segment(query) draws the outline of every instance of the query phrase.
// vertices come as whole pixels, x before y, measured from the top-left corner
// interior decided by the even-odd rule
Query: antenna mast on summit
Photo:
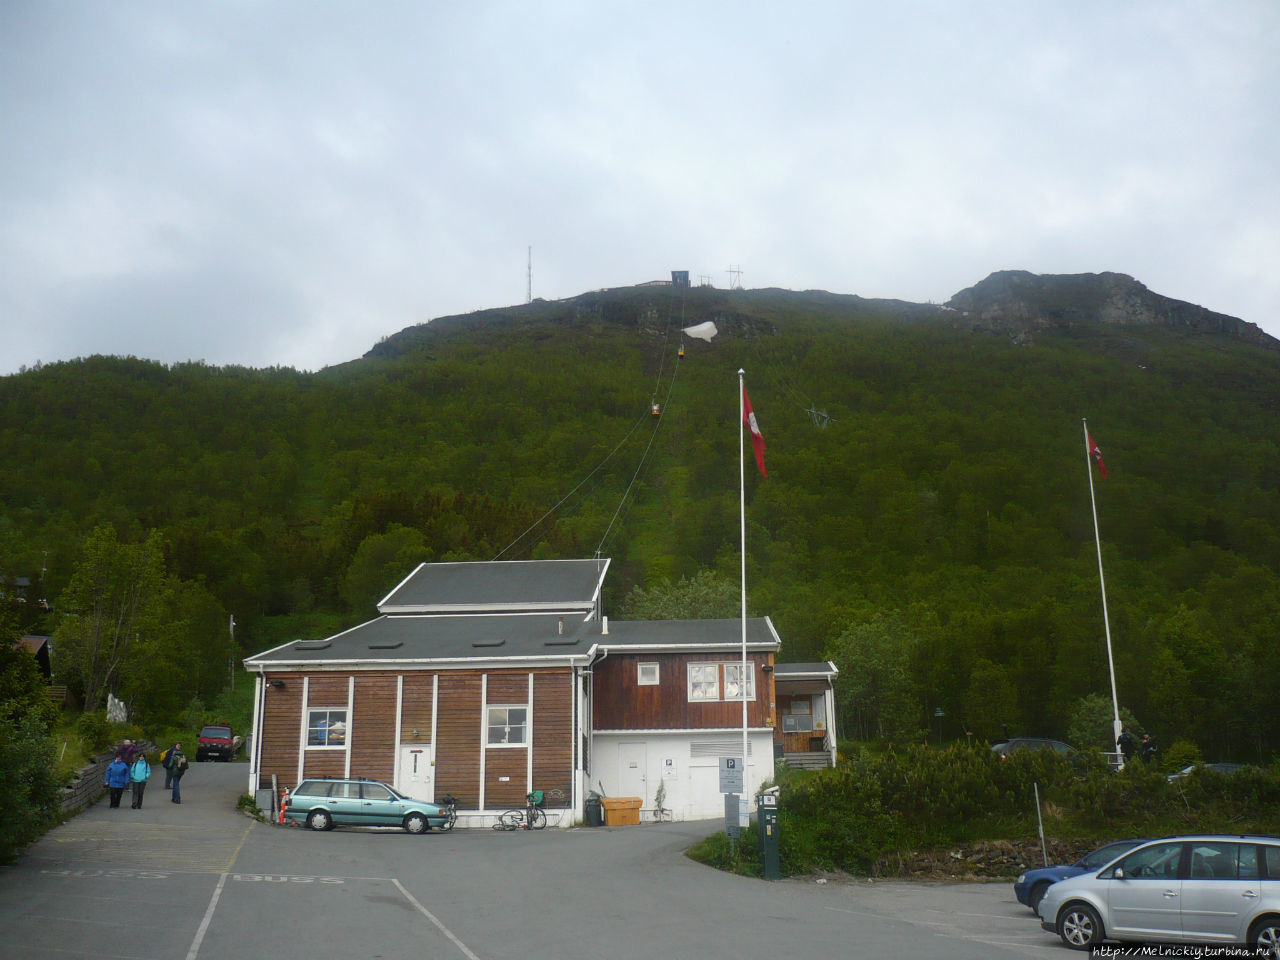
[[[531,303],[532,299],[532,272],[531,245],[528,248],[527,273],[527,284],[526,303]]]

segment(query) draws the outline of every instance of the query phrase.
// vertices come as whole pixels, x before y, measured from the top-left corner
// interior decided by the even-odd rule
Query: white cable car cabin
[[[651,414],[653,418],[659,418],[661,415],[661,411],[660,404],[655,401],[651,405]]]

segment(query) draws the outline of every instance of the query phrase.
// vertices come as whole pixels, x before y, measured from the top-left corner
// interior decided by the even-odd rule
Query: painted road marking
[[[393,879],[394,884],[408,901],[433,924],[470,960],[481,960],[478,956],[472,951],[437,918],[408,892],[398,879]]]
[[[84,879],[135,879],[166,880],[179,873],[202,876],[208,875],[211,871],[153,871],[124,868],[99,869],[95,868],[43,868],[39,872],[45,875]],[[360,877],[347,878],[326,876],[292,875],[270,875],[247,873],[230,873],[224,875],[233,882],[300,883],[344,884],[350,881],[371,882],[396,882],[394,878]]]
[[[48,868],[39,870],[40,874],[87,879],[103,878],[122,879],[168,879],[168,874],[163,872],[126,869],[122,868],[105,870],[89,868],[81,869],[63,869]]]
[[[343,879],[330,877],[245,874],[230,874],[232,880],[242,882],[248,882],[307,883],[313,882],[331,884],[341,884],[347,882]]]
[[[224,872],[220,877],[204,916],[198,928],[191,946],[187,954],[187,960],[195,960],[223,889],[228,875]]]

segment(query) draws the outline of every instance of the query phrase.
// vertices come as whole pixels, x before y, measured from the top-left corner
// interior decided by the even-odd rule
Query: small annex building
[[[51,682],[52,678],[52,637],[41,635],[23,635],[14,642],[14,646],[28,651],[34,658],[40,672],[46,683]]]
[[[776,702],[773,676],[780,640],[768,616],[746,621],[747,672],[742,676],[743,623],[739,620],[611,621],[601,613],[601,592],[609,560],[422,563],[378,604],[379,617],[322,640],[297,640],[245,659],[245,668],[257,675],[248,790],[291,788],[308,776],[365,777],[386,781],[410,796],[431,800],[449,793],[457,798],[461,826],[488,825],[505,809],[523,805],[526,792],[542,790],[551,823],[567,827],[582,818],[588,793],[641,797],[643,811],[651,812],[660,783],[665,789],[665,806],[677,820],[723,816],[718,758],[743,755],[742,695],[746,696],[748,743],[746,787],[749,796],[774,774]]]

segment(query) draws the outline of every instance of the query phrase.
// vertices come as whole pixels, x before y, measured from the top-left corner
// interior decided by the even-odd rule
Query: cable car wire
[[[647,414],[642,414],[615,447],[570,491],[540,517],[528,528],[491,559],[495,561],[499,559],[562,505],[571,497],[612,458],[638,428],[647,419]]]
[[[659,418],[655,423],[651,436],[634,474],[624,493],[596,550],[595,557],[600,557],[605,544],[614,525],[627,502],[633,487],[640,476],[648,459],[649,453],[658,434],[663,418]],[[677,379],[679,368],[678,364],[673,366],[673,370],[663,408],[668,409],[671,396]]]

